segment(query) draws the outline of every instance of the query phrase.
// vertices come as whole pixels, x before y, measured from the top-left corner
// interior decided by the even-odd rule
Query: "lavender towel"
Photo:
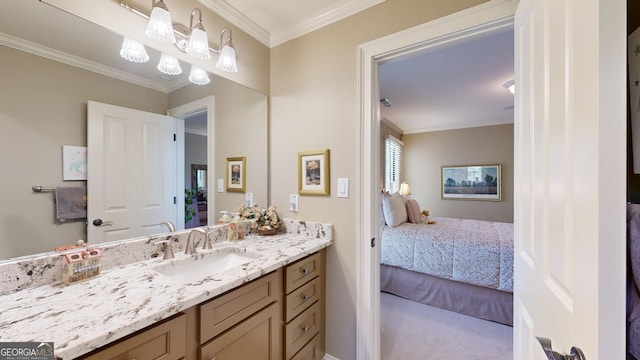
[[[56,205],[56,218],[61,221],[86,218],[87,214],[86,208],[87,204],[87,189],[84,187],[56,187],[55,191]]]

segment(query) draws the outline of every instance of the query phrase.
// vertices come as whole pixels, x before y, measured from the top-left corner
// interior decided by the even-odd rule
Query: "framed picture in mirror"
[[[241,192],[243,193],[247,190],[245,189],[246,183],[246,157],[227,157],[226,160],[226,191],[231,192]]]
[[[299,194],[304,195],[330,195],[329,160],[329,149],[324,150],[301,152],[298,155],[298,169]]]

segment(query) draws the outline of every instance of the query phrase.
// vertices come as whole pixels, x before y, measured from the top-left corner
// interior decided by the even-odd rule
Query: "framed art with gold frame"
[[[298,154],[298,170],[299,195],[330,195],[329,158],[329,148],[324,150],[300,152]]]
[[[226,160],[226,191],[231,192],[245,192],[246,182],[246,157],[227,157]]]

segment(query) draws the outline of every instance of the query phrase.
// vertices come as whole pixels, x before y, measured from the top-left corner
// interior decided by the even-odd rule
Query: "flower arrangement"
[[[272,230],[276,230],[282,227],[282,220],[278,214],[274,205],[269,206],[267,209],[261,209],[256,205],[252,207],[249,207],[243,204],[238,209],[238,213],[242,219],[250,220],[252,229],[256,229],[259,231]]]

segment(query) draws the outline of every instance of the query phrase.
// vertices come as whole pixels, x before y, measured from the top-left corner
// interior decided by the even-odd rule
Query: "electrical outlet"
[[[299,210],[298,208],[299,204],[298,199],[299,201],[298,195],[296,194],[292,194],[290,195],[289,206],[289,210],[293,212],[298,212]]]

